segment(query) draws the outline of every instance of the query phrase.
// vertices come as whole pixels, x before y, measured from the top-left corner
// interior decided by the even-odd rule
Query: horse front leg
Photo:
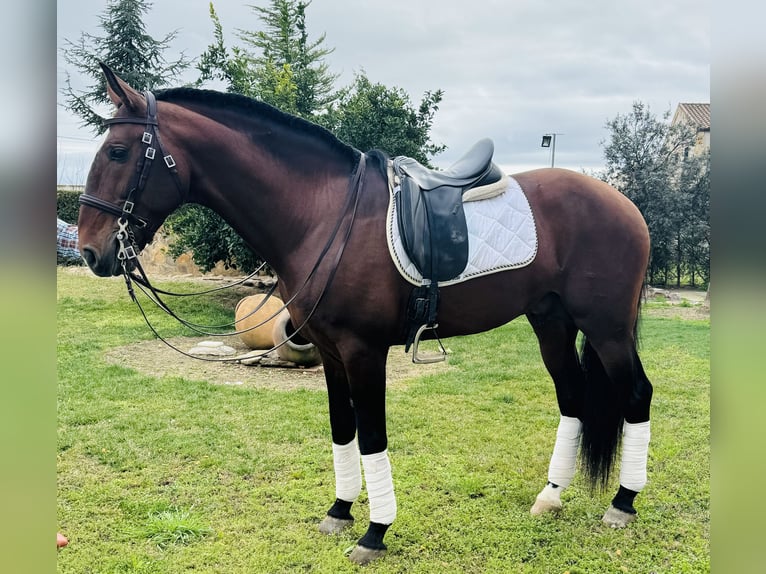
[[[320,533],[329,534],[337,534],[353,525],[354,519],[350,512],[352,505],[361,491],[362,481],[359,450],[356,437],[356,420],[347,377],[342,363],[327,354],[322,354],[323,363],[328,393],[330,421],[331,426],[333,461],[336,485],[336,499],[319,526]]]
[[[387,449],[387,438],[385,408],[385,369],[387,354],[387,348],[378,350],[364,347],[344,355],[344,363],[351,390],[360,450],[370,509],[370,520],[367,532],[360,539],[349,557],[351,561],[360,564],[366,564],[382,557],[386,552],[387,548],[383,541],[386,532],[395,519],[397,511],[390,460]]]

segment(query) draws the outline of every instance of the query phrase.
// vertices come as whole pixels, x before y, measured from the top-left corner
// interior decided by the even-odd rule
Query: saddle
[[[492,162],[494,147],[492,140],[485,138],[475,144],[446,171],[431,170],[411,158],[400,156],[393,158],[394,182],[400,187],[394,197],[398,219],[397,223],[406,253],[423,277],[423,284],[413,289],[407,311],[407,334],[405,352],[418,340],[424,329],[435,329],[438,303],[438,282],[452,279],[463,273],[468,261],[468,233],[462,198],[468,190],[493,184],[501,180],[504,175],[498,166]],[[417,344],[412,361],[416,361]]]

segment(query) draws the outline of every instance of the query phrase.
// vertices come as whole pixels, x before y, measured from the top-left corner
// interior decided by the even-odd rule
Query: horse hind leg
[[[620,390],[620,400],[624,421],[622,428],[622,452],[620,464],[619,489],[601,520],[613,528],[623,528],[636,518],[637,512],[634,506],[634,499],[647,483],[648,448],[650,440],[650,408],[653,391],[652,386],[646,375],[633,343],[628,346],[607,346],[601,352],[604,368]]]
[[[577,328],[557,296],[550,295],[539,304],[527,316],[538,338],[543,361],[554,382],[560,413],[560,418],[554,447],[549,466],[547,483],[537,497],[530,511],[533,516],[562,510],[561,492],[568,487],[574,477],[582,427],[581,420],[584,396],[585,382],[576,349]]]

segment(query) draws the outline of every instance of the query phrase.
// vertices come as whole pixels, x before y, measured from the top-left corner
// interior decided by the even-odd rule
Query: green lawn
[[[226,386],[177,377],[152,377],[104,360],[109,349],[152,337],[119,279],[100,279],[60,268],[58,272],[58,527],[71,541],[58,555],[59,573],[177,573],[186,571],[223,573],[354,572],[360,570],[343,555],[365,531],[369,508],[364,493],[353,510],[358,521],[350,532],[333,538],[319,534],[316,527],[335,496],[325,393],[317,390],[270,390],[249,386]],[[617,487],[592,495],[579,477],[564,495],[565,511],[560,517],[533,518],[528,510],[545,481],[558,418],[553,385],[543,367],[532,330],[523,318],[490,333],[446,340],[452,368],[392,387],[388,396],[389,444],[400,513],[386,538],[390,551],[383,561],[366,568],[373,572],[709,573],[709,478],[710,416],[709,320],[675,318],[665,303],[646,304],[641,351],[646,370],[655,387],[648,485],[637,500],[640,519],[623,531],[614,531],[599,521]],[[231,296],[218,296],[201,301],[181,301],[181,308],[203,324],[234,316]],[[157,325],[169,336],[184,334],[170,319],[160,318]]]

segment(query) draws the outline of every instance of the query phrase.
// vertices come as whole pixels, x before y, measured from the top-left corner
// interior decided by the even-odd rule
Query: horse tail
[[[581,460],[586,479],[593,489],[603,489],[607,486],[615,461],[619,445],[624,420],[619,387],[609,378],[599,356],[587,338],[583,337],[580,355],[580,362],[585,378],[585,401],[583,411],[583,427],[581,443]],[[638,298],[636,318],[633,330],[633,338],[631,351],[634,376],[646,378],[637,351],[638,345],[639,323],[643,294]]]
[[[581,460],[585,476],[592,489],[604,489],[607,485],[616,458],[623,421],[623,417],[618,389],[608,376],[598,355],[588,339],[584,337],[580,353],[580,361],[585,379],[585,400],[582,419]]]

